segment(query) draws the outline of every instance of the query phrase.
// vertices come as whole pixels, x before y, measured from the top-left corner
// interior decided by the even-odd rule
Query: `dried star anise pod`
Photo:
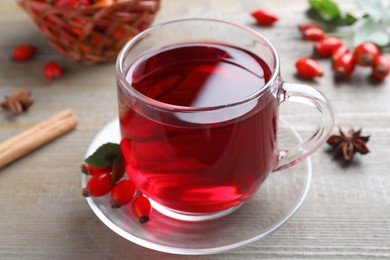
[[[345,134],[340,127],[339,131],[340,135],[333,135],[328,138],[327,143],[333,147],[336,151],[336,155],[341,154],[346,161],[350,161],[353,159],[353,155],[357,152],[361,154],[365,154],[370,153],[366,145],[369,140],[369,136],[362,136],[361,133],[362,129],[355,131],[352,128]]]
[[[12,113],[17,115],[22,113],[26,111],[33,104],[33,100],[31,98],[31,94],[30,90],[23,89],[16,91],[13,95],[9,96],[6,96],[4,101],[0,103],[0,105],[2,108],[10,110]]]

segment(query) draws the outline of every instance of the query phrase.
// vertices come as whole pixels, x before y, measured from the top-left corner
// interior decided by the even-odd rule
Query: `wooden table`
[[[363,133],[372,136],[368,145],[372,153],[365,156],[357,155],[353,164],[345,167],[332,160],[325,145],[312,156],[313,168],[313,182],[305,203],[291,221],[267,238],[240,249],[218,255],[191,257],[166,254],[150,250],[132,243],[115,234],[96,217],[81,195],[79,166],[89,143],[97,132],[116,116],[116,91],[114,64],[87,66],[69,62],[54,52],[48,45],[46,40],[35,28],[28,17],[17,5],[15,0],[3,0],[0,11],[0,97],[22,87],[30,87],[35,103],[27,113],[14,118],[0,111],[0,141],[5,140],[64,108],[72,108],[81,120],[76,130],[19,160],[0,171],[0,259],[241,259],[390,259],[390,176],[389,172],[390,132],[390,79],[373,86],[366,77],[369,72],[360,68],[350,80],[338,83],[333,81],[329,60],[319,60],[325,71],[324,77],[309,83],[324,92],[333,103],[337,127],[364,127]],[[253,28],[268,37],[274,44],[281,56],[283,80],[308,83],[295,77],[294,63],[297,58],[311,55],[311,43],[302,41],[296,26],[308,20],[303,12],[309,7],[306,0],[253,1],[245,0],[200,0],[194,1],[172,0],[162,0],[162,7],[156,22],[185,17],[207,17],[227,19]],[[255,26],[249,12],[258,6],[269,7],[279,14],[281,19],[274,27],[266,28]],[[288,109],[282,105],[283,116],[303,135],[310,133],[309,115],[298,107]],[[18,63],[10,61],[10,53],[15,46],[23,43],[35,43],[40,49],[35,59],[27,63]],[[42,67],[49,60],[57,61],[65,68],[65,76],[57,81],[47,82],[42,75]],[[337,1],[347,8],[356,8],[351,1]]]

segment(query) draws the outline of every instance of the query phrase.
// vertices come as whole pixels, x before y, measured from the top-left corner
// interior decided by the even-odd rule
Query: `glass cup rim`
[[[163,110],[174,111],[192,112],[211,111],[238,106],[247,103],[260,97],[269,89],[271,89],[274,84],[278,79],[280,67],[280,61],[276,50],[270,41],[265,36],[246,26],[236,23],[220,19],[208,18],[186,18],[184,19],[177,19],[159,23],[152,26],[139,33],[125,44],[118,55],[116,61],[116,72],[117,80],[126,87],[127,91],[131,92],[132,96],[149,105]],[[270,78],[263,87],[243,99],[233,102],[216,106],[200,107],[183,106],[166,103],[150,98],[136,90],[127,80],[123,67],[127,52],[129,51],[131,47],[139,42],[145,34],[164,26],[176,23],[181,23],[183,22],[204,22],[221,23],[227,25],[236,27],[245,30],[265,42],[270,49],[275,63],[274,69],[270,68],[272,73]]]

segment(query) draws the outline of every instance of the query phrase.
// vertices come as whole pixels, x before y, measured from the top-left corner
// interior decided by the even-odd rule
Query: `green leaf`
[[[378,20],[386,21],[390,21],[390,16],[389,11],[390,13],[389,7],[386,8],[382,2],[383,1],[377,0],[355,0],[355,2],[359,4],[363,11],[372,18]]]
[[[330,0],[309,0],[311,7],[318,11],[322,16],[324,19],[329,21],[336,18],[340,16],[341,13],[339,8],[338,8],[337,4]]]
[[[346,22],[346,25],[350,25],[354,24],[357,20],[357,18],[356,18],[352,15],[349,13],[345,13],[344,21]]]
[[[382,47],[390,44],[390,35],[384,31],[384,29],[380,27],[380,25],[370,18],[368,18],[362,25],[357,28],[354,34],[353,41],[353,45],[356,46],[361,43],[365,41],[370,41],[377,45]]]
[[[357,20],[355,17],[348,13],[346,13],[339,17],[334,18],[336,19],[331,20],[332,23],[337,26],[346,26],[354,24]]]
[[[322,19],[334,25],[339,26],[351,25],[357,21],[357,19],[352,15],[341,10],[335,2],[331,0],[309,0],[309,2],[312,8],[318,12]]]
[[[94,153],[84,160],[84,161],[92,166],[97,167],[99,168],[108,166],[112,164],[115,160],[121,156],[121,152],[119,144],[111,143],[108,143],[101,145]]]

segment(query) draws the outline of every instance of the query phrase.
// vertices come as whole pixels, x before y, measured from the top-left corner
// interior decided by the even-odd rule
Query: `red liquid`
[[[274,95],[265,95],[259,100],[237,108],[221,110],[211,113],[167,113],[156,110],[137,101],[129,95],[123,86],[119,86],[119,104],[122,139],[121,146],[127,165],[127,173],[133,178],[141,192],[162,205],[177,211],[197,213],[211,213],[232,207],[249,198],[268,175],[275,163],[276,123],[278,101]],[[270,78],[271,72],[262,59],[239,48],[211,43],[188,43],[183,45],[170,46],[146,55],[137,60],[130,68],[127,77],[132,86],[144,95],[161,102],[180,106],[205,107],[222,105],[240,101],[258,91]]]

